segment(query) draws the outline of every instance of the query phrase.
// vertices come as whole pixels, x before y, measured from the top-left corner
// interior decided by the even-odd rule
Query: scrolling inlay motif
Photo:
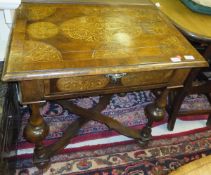
[[[77,17],[64,22],[60,26],[60,28],[64,35],[71,39],[76,39],[83,40],[91,42],[102,42],[100,41],[109,42],[120,42],[119,39],[123,37],[131,37],[129,36],[137,37],[143,34],[142,29],[138,24],[132,17],[126,16],[121,16],[117,17],[113,16],[105,16],[107,17],[93,15],[95,16],[87,16]],[[130,27],[133,26],[132,28]]]
[[[76,77],[66,78],[62,78],[58,80],[57,79],[56,86],[59,91],[81,91],[92,90],[104,88],[109,82],[109,79],[102,75],[98,75],[100,76],[94,76]]]
[[[27,28],[27,33],[32,37],[36,39],[45,39],[53,37],[58,34],[59,31],[57,25],[54,24],[49,22],[38,22],[30,24]]]
[[[168,70],[164,71],[155,71],[147,72],[135,73],[131,73],[121,79],[122,84],[125,86],[129,86],[144,85],[154,83],[163,83],[168,81],[171,76],[173,72],[172,70]]]
[[[153,6],[145,6],[143,9],[138,6],[129,6],[123,5],[113,6],[107,5],[63,4],[31,4],[25,3],[17,12],[17,17],[16,26],[13,34],[14,40],[11,47],[10,57],[14,59],[11,68],[12,71],[22,70],[26,71],[31,69],[46,70],[50,69],[54,64],[56,69],[72,68],[76,67],[81,68],[123,66],[126,64],[135,65],[162,62],[169,63],[172,56],[181,55],[185,50],[187,55],[192,48],[185,48],[177,34],[173,35],[173,28],[162,19],[162,14]],[[22,62],[28,64],[23,67]]]
[[[43,19],[50,16],[55,13],[57,8],[55,7],[49,7],[40,5],[37,5],[33,6],[26,6],[24,10],[23,11],[25,12],[25,16],[29,19],[27,20],[35,21]]]
[[[60,52],[54,47],[43,42],[35,41],[31,41],[25,41],[24,45],[24,49],[23,59],[18,61],[31,62],[41,62],[58,61],[62,61],[62,56]]]

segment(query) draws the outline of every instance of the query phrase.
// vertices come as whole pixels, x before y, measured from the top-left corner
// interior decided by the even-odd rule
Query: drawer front
[[[62,78],[58,79],[55,84],[58,91],[63,92],[69,91],[70,92],[86,91],[102,89],[103,88],[109,83],[109,79],[105,76],[103,75],[99,75],[97,76],[86,76],[78,77]]]
[[[172,70],[164,70],[162,71],[141,72],[133,73],[111,74],[105,75],[85,76],[71,77],[63,78],[48,80],[45,81],[45,94],[47,95],[54,94],[58,94],[65,93],[63,94],[71,93],[75,93],[79,92],[80,93],[84,93],[92,91],[100,91],[112,89],[120,89],[120,90],[127,87],[133,87],[149,85],[154,85],[158,84],[167,83],[171,77],[174,71]]]
[[[168,81],[171,76],[173,72],[172,70],[164,70],[162,71],[154,71],[148,72],[132,73],[128,73],[127,76],[122,77],[121,82],[123,86],[130,86],[147,85],[151,85],[163,83],[169,82]]]
[[[168,85],[165,83],[171,83],[167,86],[174,88],[181,86],[188,75],[191,69],[179,69],[177,70],[154,71],[148,72],[144,72],[121,74],[98,75],[96,76],[82,76],[65,78],[42,80],[30,80],[19,82],[20,95],[21,99],[21,103],[25,104],[43,101],[49,98],[59,97],[63,98],[65,96],[69,98],[85,95],[96,95],[95,92],[100,92],[97,94],[103,93],[107,93],[104,91],[109,91],[109,93],[115,92],[116,93],[122,91],[126,92],[134,89],[138,90],[144,88],[149,89],[151,88],[147,86],[153,85],[157,86],[164,85]]]

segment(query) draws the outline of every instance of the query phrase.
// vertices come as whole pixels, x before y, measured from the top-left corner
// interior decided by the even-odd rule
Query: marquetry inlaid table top
[[[144,71],[187,67],[202,67],[207,65],[203,58],[192,47],[161,12],[150,2],[146,0],[140,0],[139,3],[131,3],[129,1],[119,4],[106,3],[107,1],[99,3],[91,3],[87,4],[83,3],[55,3],[51,4],[37,3],[23,3],[17,11],[7,60],[6,61],[3,80],[10,81],[16,81],[36,79],[56,78],[80,75],[91,75],[112,73]],[[187,60],[182,57],[185,55],[192,55],[195,60]],[[179,56],[182,58],[180,62],[175,62],[170,59]]]
[[[81,127],[91,120],[97,121],[105,124],[110,128],[128,137],[135,138],[143,147],[152,139],[151,128],[154,122],[163,120],[165,113],[166,102],[169,90],[178,88],[183,86],[188,75],[193,77],[198,68],[207,66],[207,62],[189,43],[162,12],[149,0],[105,0],[87,1],[83,0],[76,2],[66,0],[66,3],[51,3],[47,4],[41,3],[23,3],[16,12],[16,18],[13,30],[7,59],[4,66],[3,81],[16,81],[18,86],[17,91],[20,103],[29,105],[32,111],[24,131],[24,135],[27,140],[35,144],[33,159],[34,164],[41,169],[49,167],[50,158],[66,146],[69,142],[78,132]],[[135,129],[125,126],[116,120],[101,113],[110,102],[112,94],[117,93],[122,97],[127,92],[138,90],[153,90],[156,96],[155,101],[147,105],[144,109],[148,121],[143,129]],[[42,143],[49,132],[49,128],[39,110],[41,105],[52,100],[79,117],[73,122],[69,124],[62,137],[54,143],[46,146]],[[99,94],[99,102],[92,108],[87,109],[76,105],[67,99],[86,96],[95,96]]]

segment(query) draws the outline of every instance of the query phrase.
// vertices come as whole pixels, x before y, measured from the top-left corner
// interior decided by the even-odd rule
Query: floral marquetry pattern
[[[110,42],[118,42],[120,43],[119,39],[133,35],[133,37],[135,37],[139,36],[143,33],[141,28],[132,17],[126,16],[110,16],[109,18],[109,13],[105,15],[108,17],[92,15],[94,16],[85,16],[74,18],[64,22],[65,23],[61,24],[60,29],[63,33],[63,34],[69,38],[83,40],[91,42],[101,41]],[[129,26],[133,26],[132,28]]]
[[[37,23],[33,23],[29,25],[27,29],[27,33],[33,38],[38,39],[45,39],[53,37],[58,34],[59,31],[57,26],[55,24],[48,22],[35,22]]]
[[[123,77],[121,81],[123,85],[127,86],[128,85],[144,85],[152,83],[167,82],[173,73],[173,71],[172,71],[166,70],[168,71],[156,71],[136,73],[135,74],[133,73],[128,74],[128,76]]]
[[[62,78],[57,81],[56,86],[59,91],[83,91],[99,89],[103,88],[109,83],[109,79],[102,75],[103,76],[94,76],[76,77],[66,78]]]
[[[24,46],[24,50],[23,61],[26,62],[41,62],[56,61],[60,61],[62,60],[62,56],[60,52],[54,47],[43,42],[35,41],[31,41],[25,41]]]
[[[105,4],[55,3],[23,3],[17,10],[16,20],[12,37],[12,42],[8,58],[11,62],[7,73],[11,75],[21,76],[25,73],[34,74],[41,76],[36,70],[43,72],[47,71],[50,75],[50,78],[55,78],[55,72],[62,71],[58,78],[68,77],[70,69],[76,76],[80,76],[83,68],[86,72],[97,70],[97,75],[108,74],[114,72],[126,72],[133,67],[136,72],[144,69],[149,66],[153,70],[158,63],[161,67],[158,69],[163,69],[163,67],[183,67],[184,63],[186,67],[199,66],[199,63],[204,64],[201,55],[192,48],[186,40],[184,40],[180,33],[175,31],[174,27],[158,9],[149,0],[140,0],[137,4],[133,4],[121,2],[121,4]],[[191,61],[183,60],[176,64],[169,59],[178,55],[182,56],[187,55],[193,55],[195,59]],[[102,71],[101,67],[106,68],[106,72]],[[96,74],[93,72],[88,75]]]
[[[37,21],[45,18],[50,16],[56,12],[56,7],[51,7],[39,5],[35,5],[37,6],[26,6],[24,10],[25,10],[25,13],[24,13],[28,20],[35,21]]]

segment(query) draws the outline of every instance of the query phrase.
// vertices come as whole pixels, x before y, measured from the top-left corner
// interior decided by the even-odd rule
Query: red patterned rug
[[[133,141],[124,142],[117,144],[91,147],[86,149],[81,148],[72,150],[66,150],[51,159],[52,163],[50,168],[45,172],[38,171],[32,164],[31,157],[26,156],[19,159],[16,166],[18,175],[39,175],[43,174],[48,175],[162,175],[166,174],[180,166],[201,157],[211,154],[211,130],[206,128],[162,138],[164,137],[157,138],[150,142],[147,148],[141,148],[137,142]]]
[[[141,148],[135,140],[122,141],[108,144],[97,144],[90,146],[85,146],[67,149],[52,158],[52,164],[48,171],[44,173],[37,170],[32,163],[32,153],[26,151],[33,148],[33,144],[30,144],[22,138],[22,131],[20,134],[18,148],[22,153],[15,157],[11,158],[11,165],[16,168],[16,174],[23,175],[23,174],[38,175],[44,174],[55,175],[65,174],[70,175],[86,175],[120,175],[157,174],[166,174],[170,171],[190,161],[206,155],[210,154],[211,150],[211,131],[205,127],[199,129],[187,132],[156,137],[149,144],[147,148]],[[102,113],[114,118],[127,126],[138,128],[142,128],[147,120],[144,115],[143,107],[154,100],[153,95],[149,92],[135,92],[131,93],[128,93],[125,97],[113,96],[110,103]],[[45,142],[45,144],[50,144],[59,138],[68,124],[75,120],[78,117],[56,104],[48,103],[40,110],[50,127],[50,133]],[[118,133],[108,129],[105,125],[92,121],[91,121],[80,130],[77,137],[70,141],[70,145],[74,143],[79,143],[83,141],[91,141],[91,140],[109,138],[112,136],[118,136]],[[206,108],[207,106],[206,99],[201,96],[190,96],[185,102],[182,107],[182,110],[187,110],[191,108]],[[88,97],[90,98],[76,99],[73,100],[76,104],[85,108],[89,108],[95,105],[98,101],[100,97]],[[22,126],[26,125],[29,114],[27,108],[22,111],[24,112]],[[207,116],[193,116],[185,119],[192,120],[205,119]],[[155,126],[165,123],[167,119],[167,115],[165,120],[159,123],[155,123]]]

